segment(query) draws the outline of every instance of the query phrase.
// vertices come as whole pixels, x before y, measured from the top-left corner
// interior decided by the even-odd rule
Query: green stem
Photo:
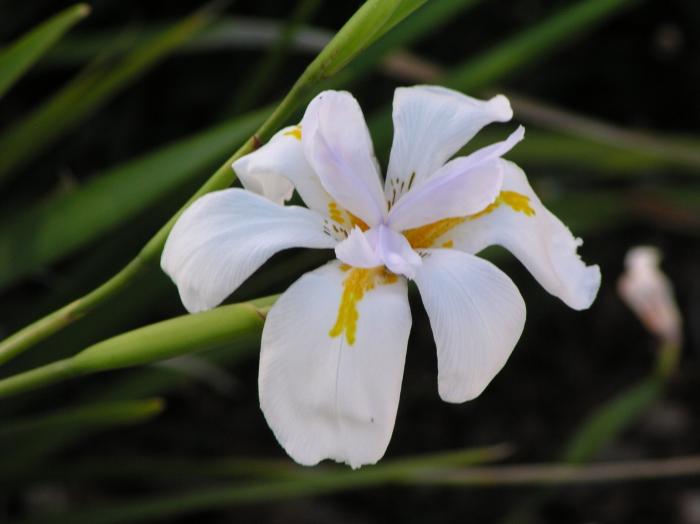
[[[675,371],[680,357],[680,345],[672,342],[664,342],[658,350],[655,365],[648,377],[605,402],[582,422],[569,440],[561,458],[565,464],[576,465],[585,464],[593,459],[622,433],[636,422],[663,394],[668,381]],[[536,522],[535,514],[537,509],[554,495],[553,490],[546,490],[534,495],[512,509],[503,521],[503,524],[530,524]]]
[[[685,476],[696,477],[700,472],[700,455],[668,459],[596,464],[584,467],[561,464],[543,464],[460,468],[427,466],[423,464],[411,464],[412,459],[391,461],[356,471],[347,470],[331,473],[312,473],[292,479],[230,484],[140,500],[130,501],[50,516],[41,516],[22,522],[22,524],[44,524],[69,522],[73,524],[100,524],[137,523],[236,506],[306,496],[314,496],[346,490],[366,488],[384,484],[393,484],[417,486],[488,487],[605,483],[635,480],[654,480]],[[473,450],[474,456],[471,465],[493,461],[493,452],[484,447],[482,450]]]
[[[321,2],[320,0],[299,0],[293,12],[281,32],[277,40],[251,74],[251,79],[247,82],[243,83],[238,93],[234,98],[234,103],[231,109],[233,113],[239,113],[247,108],[254,107],[265,93],[265,86],[268,86],[276,71],[283,62],[284,58],[290,47],[293,39],[300,27],[318,8]]]
[[[203,194],[230,186],[235,181],[235,174],[230,167],[235,160],[251,152],[271,137],[314,92],[320,81],[335,74],[360,52],[382,35],[382,30],[387,30],[398,22],[396,12],[405,17],[427,0],[367,0],[302,74],[282,101],[254,135],[225,162],[181,209],[151,238],[134,260],[116,275],[93,291],[21,330],[0,343],[0,364],[9,360],[90,312],[107,298],[121,291],[146,267],[157,260],[167,237],[176,220],[191,202]],[[407,10],[403,4],[410,5]]]
[[[97,432],[113,428],[139,424],[156,416],[163,411],[165,404],[160,398],[153,399],[95,403],[65,409],[51,413],[17,420],[6,420],[0,430],[0,441],[5,449],[11,449],[12,453],[4,454],[0,466],[0,479],[8,483],[14,483],[19,479],[26,478],[28,473],[41,471],[47,458],[63,447],[79,439],[85,440]]]
[[[440,468],[458,464],[464,466],[489,462],[501,459],[510,450],[503,446],[488,447],[387,461],[377,466],[370,466],[354,471],[347,468],[321,468],[299,471],[299,475],[291,479],[263,481],[204,488],[187,492],[85,510],[65,515],[58,515],[54,518],[38,518],[30,522],[69,522],[73,524],[113,524],[125,522],[132,523],[142,522],[242,504],[330,493],[350,489],[359,489],[389,483],[404,483],[421,473],[428,473]]]
[[[207,312],[179,317],[136,329],[98,343],[71,357],[0,380],[0,399],[43,387],[75,377],[110,370],[147,364],[227,344],[239,343],[252,335],[257,336],[262,327],[267,311],[277,297],[270,297],[253,302],[224,306]]]
[[[50,480],[67,481],[146,478],[153,479],[166,479],[181,478],[187,482],[194,478],[205,479],[231,479],[240,477],[275,480],[304,478],[349,473],[345,466],[320,465],[312,469],[298,465],[285,458],[273,459],[242,457],[220,457],[215,460],[204,460],[200,457],[170,458],[151,456],[115,456],[106,461],[104,457],[89,459],[77,462],[73,460],[62,463],[48,471],[25,470],[20,478],[30,480],[40,474],[45,481],[48,474]],[[384,461],[380,466],[371,469],[379,468],[382,476],[408,474],[418,468],[464,467],[479,463],[500,460],[511,454],[512,450],[506,443],[485,447],[453,450]],[[352,474],[363,474],[364,470]]]
[[[9,360],[51,335],[81,318],[99,304],[127,286],[135,276],[139,274],[147,264],[147,260],[143,255],[143,251],[118,273],[100,286],[87,294],[33,323],[0,342],[0,364]]]

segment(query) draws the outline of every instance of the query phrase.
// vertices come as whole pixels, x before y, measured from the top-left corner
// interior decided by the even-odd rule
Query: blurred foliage
[[[171,318],[180,309],[173,289],[153,267],[174,217],[194,192],[197,195],[234,183],[230,162],[298,116],[305,102],[321,88],[355,88],[373,111],[368,118],[379,156],[385,160],[391,140],[389,93],[401,81],[438,83],[470,93],[528,92],[528,97],[512,94],[516,116],[529,124],[527,138],[510,157],[527,168],[542,200],[578,234],[592,234],[595,254],[617,260],[625,232],[652,225],[651,233],[635,234],[644,241],[678,237],[698,263],[688,239],[697,239],[700,230],[700,168],[697,108],[686,111],[684,97],[700,88],[700,76],[678,84],[678,99],[649,96],[665,86],[635,83],[635,60],[645,51],[624,44],[639,20],[636,10],[700,24],[700,11],[692,0],[672,7],[632,0],[499,3],[497,0],[372,0],[360,5],[303,0],[296,2],[218,2],[187,15],[183,6],[98,2],[80,29],[65,34],[91,11],[83,3],[58,12],[55,5],[0,6],[0,29],[7,33],[0,48],[0,334],[37,321],[0,344],[0,362],[37,347],[1,370],[0,518],[27,517],[30,522],[169,522],[177,515],[415,480],[416,484],[487,485],[504,469],[464,480],[467,466],[504,457],[505,447],[390,460],[358,472],[290,467],[289,463],[247,458],[258,451],[279,453],[260,418],[254,389],[230,397],[216,385],[217,370],[254,377],[247,357],[255,356],[265,307],[270,303],[232,304],[205,314]],[[417,434],[403,428],[393,449],[415,451],[427,443],[496,441],[505,434],[519,447],[528,445],[529,424],[539,427],[549,443],[519,453],[528,459],[586,463],[612,447],[652,411],[678,373],[661,377],[635,352],[629,373],[615,371],[629,364],[629,350],[640,352],[606,317],[621,320],[609,291],[596,317],[584,317],[583,326],[546,306],[531,307],[529,348],[585,355],[572,364],[566,356],[547,356],[552,360],[533,374],[543,380],[561,374],[560,382],[587,386],[569,410],[518,386],[484,400],[493,408],[490,416],[472,406],[425,414],[408,387],[402,402]],[[281,291],[302,272],[321,263],[325,254],[278,255],[232,299],[241,301]],[[659,54],[687,45],[696,54],[678,59],[697,64],[698,37],[661,24],[657,36]],[[37,482],[52,480],[66,499],[53,516],[51,502],[31,502]],[[511,504],[520,523],[534,517],[548,496],[523,498],[523,505]],[[522,359],[506,379],[531,386]],[[114,429],[112,440],[105,434],[107,454],[88,445],[97,433]],[[501,127],[483,133],[468,148],[494,141],[505,133]],[[417,320],[413,349],[426,345],[427,323]],[[199,478],[246,479],[231,485],[199,486]],[[72,492],[74,482],[86,489],[89,510],[77,511],[83,499]],[[431,494],[436,522],[452,519]],[[199,463],[206,457],[246,453],[245,458]],[[540,402],[518,419],[518,404],[532,398]],[[432,361],[408,360],[419,378]],[[185,491],[162,496],[175,476]],[[487,505],[465,491],[458,504]],[[108,461],[110,445],[124,457],[123,464]],[[166,406],[152,396],[166,396],[175,403],[156,420]],[[180,364],[170,358],[208,349]],[[603,367],[611,384],[594,384]],[[612,107],[627,95],[627,114]],[[210,420],[205,429],[197,426],[200,410]],[[593,347],[604,347],[615,355],[589,354]],[[662,78],[668,66],[661,59],[654,73]],[[606,80],[595,93],[585,83]],[[560,414],[554,424],[538,412]],[[445,413],[467,422],[451,426]],[[563,86],[576,86],[579,92],[558,93]],[[678,116],[659,121],[656,111]],[[202,433],[229,434],[221,441]],[[33,389],[74,378],[43,391]],[[571,516],[546,520],[554,522],[577,520]],[[486,254],[501,263],[500,251]],[[401,517],[416,520],[408,508]],[[573,339],[567,348],[552,346]],[[503,419],[514,429],[503,432]],[[142,456],[155,448],[159,456]]]
[[[0,98],[18,79],[76,23],[89,14],[89,7],[85,4],[78,4],[58,14],[11,44],[0,53]]]

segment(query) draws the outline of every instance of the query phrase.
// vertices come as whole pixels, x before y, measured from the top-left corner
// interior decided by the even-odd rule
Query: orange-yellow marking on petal
[[[483,210],[468,217],[469,220],[473,220],[487,215],[497,208],[501,204],[500,197],[500,193],[497,198]]]
[[[332,201],[328,203],[328,208],[330,219],[340,224],[344,224],[345,220],[341,211],[336,202]]]
[[[520,212],[530,217],[535,215],[535,211],[531,206],[529,197],[520,193],[512,191],[501,191],[495,201],[480,212],[470,216],[469,219],[471,220],[479,218],[495,210],[499,205],[504,204],[510,207],[516,212]]]
[[[474,220],[490,213],[502,204],[509,206],[516,212],[520,212],[529,217],[534,215],[535,211],[530,204],[530,198],[523,194],[512,191],[501,191],[494,201],[481,211],[467,217],[455,217],[443,219],[439,221],[416,228],[410,229],[402,232],[414,249],[424,249],[432,247],[437,240],[453,228],[467,220]],[[454,246],[454,241],[450,240],[443,243],[440,247],[450,248]]]
[[[363,232],[368,230],[370,228],[369,227],[363,220],[358,217],[347,211],[350,221],[353,227],[358,226]]]
[[[352,227],[358,226],[363,232],[368,230],[369,226],[361,219],[348,211],[342,208],[335,202],[333,201],[328,203],[329,218],[339,224],[345,224],[347,219]]]
[[[284,136],[291,136],[301,141],[302,135],[302,131],[300,126],[295,126],[294,129],[284,133]]]
[[[349,272],[343,283],[343,291],[337,317],[335,324],[328,333],[330,337],[335,338],[344,334],[349,345],[353,345],[356,339],[357,325],[359,319],[358,304],[363,298],[365,293],[373,289],[378,284],[391,284],[397,282],[397,276],[389,272],[383,267],[364,269],[366,268],[351,268],[343,263],[341,270]]]
[[[535,215],[535,211],[530,204],[530,199],[528,196],[512,191],[502,191],[499,195],[498,200],[512,208],[515,212],[521,212],[530,217]]]
[[[435,241],[444,234],[456,226],[464,222],[467,219],[463,217],[456,217],[454,218],[448,218],[416,228],[410,229],[403,232],[404,235],[414,249],[428,248],[432,247]]]

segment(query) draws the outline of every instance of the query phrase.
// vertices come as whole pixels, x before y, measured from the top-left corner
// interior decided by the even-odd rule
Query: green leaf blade
[[[39,25],[18,39],[0,54],[0,98],[64,35],[77,23],[87,16],[90,12],[90,7],[86,4],[76,4]]]
[[[5,183],[21,167],[53,144],[62,136],[77,126],[138,78],[190,39],[215,18],[216,12],[205,7],[167,29],[135,48],[116,64],[104,64],[110,60],[98,59],[42,105],[0,135],[0,149],[4,152],[0,158],[0,184]]]
[[[226,122],[94,176],[91,180],[71,193],[59,195],[37,204],[0,225],[0,290],[20,279],[64,257],[118,226],[155,203],[170,191],[201,174],[208,168],[227,156],[228,152],[244,141],[262,121],[267,111],[261,110]]]

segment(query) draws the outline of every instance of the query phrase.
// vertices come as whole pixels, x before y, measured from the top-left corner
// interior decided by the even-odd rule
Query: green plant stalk
[[[571,6],[566,7],[534,26],[525,30],[501,44],[460,65],[453,68],[444,76],[435,81],[440,84],[467,93],[472,93],[493,84],[508,75],[544,57],[546,53],[560,48],[561,44],[574,38],[609,16],[639,0],[582,0]],[[391,107],[379,111],[371,117],[369,121],[378,151],[387,149],[391,139]]]
[[[586,464],[595,458],[600,452],[640,418],[647,409],[663,395],[667,381],[676,371],[680,355],[680,346],[669,341],[661,344],[657,352],[655,365],[647,377],[625,391],[608,400],[585,419],[576,430],[566,445],[561,458],[563,463],[574,465]],[[554,495],[553,490],[546,490],[535,495],[514,508],[503,521],[507,524],[528,524],[536,522],[535,511]]]
[[[345,466],[320,465],[312,468],[297,465],[288,459],[270,459],[242,457],[221,457],[213,461],[196,458],[167,458],[143,456],[137,457],[125,456],[123,457],[111,457],[106,463],[105,458],[63,463],[48,472],[26,471],[22,477],[31,479],[35,475],[51,474],[51,479],[61,480],[151,478],[162,478],[167,479],[182,478],[190,481],[194,478],[219,479],[230,479],[238,477],[276,479],[316,477],[339,473],[348,473]],[[401,469],[409,471],[419,468],[463,467],[486,461],[490,462],[502,459],[509,455],[512,450],[505,443],[481,448],[470,448],[388,460],[382,463],[380,467],[390,466],[393,470]]]
[[[78,437],[84,439],[102,430],[139,424],[156,416],[162,412],[165,405],[162,399],[155,399],[96,403],[62,410],[46,415],[18,420],[7,420],[0,431],[0,440],[6,448],[12,449],[12,453],[4,457],[0,466],[0,476],[13,482],[30,471],[38,469],[44,459]]]
[[[134,523],[162,519],[204,510],[210,510],[242,504],[330,493],[342,490],[365,488],[393,482],[400,482],[421,472],[428,472],[455,464],[467,466],[500,460],[510,450],[501,446],[489,447],[393,460],[358,470],[331,468],[325,472],[323,468],[308,470],[291,480],[282,480],[213,487],[182,493],[98,508],[47,518],[39,518],[26,522],[69,522],[73,524],[113,524],[125,522]]]
[[[87,16],[90,12],[90,6],[86,4],[77,4],[64,10],[25,34],[9,46],[0,51],[0,98],[62,37],[77,23]]]
[[[99,235],[123,223],[184,182],[216,165],[253,132],[270,112],[271,108],[244,115],[183,139],[95,176],[75,191],[49,198],[9,218],[0,225],[0,291],[17,280],[59,259],[85,245]]]
[[[136,329],[98,343],[68,358],[0,380],[0,399],[76,377],[99,372],[143,365],[228,344],[236,344],[261,331],[268,309],[277,297],[273,296],[252,302],[223,306],[206,312],[178,317]]]
[[[0,439],[18,439],[25,435],[79,428],[129,423],[153,416],[161,412],[164,408],[164,402],[160,399],[151,399],[147,400],[105,402],[83,405],[33,417],[16,420],[4,420],[0,432]]]
[[[620,153],[639,156],[653,163],[666,163],[672,166],[686,168],[689,172],[700,173],[700,154],[697,138],[678,136],[665,136],[659,133],[650,133],[645,131],[626,129],[586,116],[576,114],[509,91],[507,95],[515,113],[520,118],[538,126],[581,139],[583,143],[597,143],[604,147],[611,146]]]
[[[241,87],[236,95],[232,107],[232,112],[237,113],[255,106],[265,93],[265,89],[269,84],[275,73],[283,62],[295,35],[303,23],[313,15],[321,4],[321,0],[299,0],[292,14],[280,33],[278,39],[270,49],[251,74],[249,81],[242,83]]]
[[[638,480],[656,480],[683,476],[696,477],[700,472],[700,456],[694,455],[668,459],[595,464],[585,467],[562,464],[545,464],[498,466],[481,466],[477,464],[492,461],[491,457],[480,456],[471,462],[473,467],[456,468],[409,464],[411,459],[388,461],[376,466],[368,466],[360,470],[325,474],[311,474],[293,479],[234,484],[110,505],[26,520],[20,524],[104,524],[135,523],[161,520],[200,511],[216,510],[243,504],[250,504],[306,496],[313,496],[390,484],[417,486],[490,487],[604,483]]]
[[[394,24],[399,22],[392,16],[404,0],[367,0],[306,69],[279,105],[253,136],[226,161],[182,208],[155,235],[123,270],[93,291],[21,330],[0,343],[0,365],[28,348],[85,315],[105,300],[127,286],[144,268],[158,259],[171,228],[184,209],[194,200],[204,194],[230,186],[235,179],[235,174],[230,167],[233,161],[251,152],[274,134],[302,103],[312,96],[314,90],[320,81],[333,75],[381,35],[375,27],[390,26],[389,21]],[[414,9],[426,1],[409,0]]]
[[[628,7],[640,0],[583,0],[572,6],[566,7],[535,26],[526,30],[486,53],[452,70],[444,80],[444,85],[468,92],[493,83],[509,73],[544,57],[546,53],[554,50],[554,44],[566,40],[570,40],[574,38],[623,8]]]
[[[223,16],[208,27],[206,31],[200,33],[177,50],[176,53],[192,55],[214,51],[227,51],[239,49],[270,49],[277,41],[285,23],[275,18],[264,18],[240,16]],[[39,66],[67,67],[76,66],[91,60],[95,53],[114,46],[116,40],[125,33],[132,45],[137,45],[147,40],[163,28],[162,24],[156,23],[136,30],[126,29],[116,31],[107,29],[97,32],[81,32],[61,40],[46,56]],[[333,33],[325,29],[308,27],[303,27],[293,39],[292,44],[296,52],[317,53],[330,41]],[[126,46],[117,40],[117,50],[124,50]]]
[[[583,463],[592,460],[602,449],[639,418],[641,414],[661,396],[667,382],[675,373],[680,357],[680,346],[671,342],[662,342],[657,350],[655,366],[648,377],[626,391],[609,400],[600,408],[592,413],[582,424],[571,439],[563,456],[563,460],[568,463]]]
[[[130,83],[199,31],[215,18],[217,10],[210,4],[134,50],[116,65],[112,64],[103,64],[101,60],[94,66],[87,65],[86,70],[28,116],[4,132],[0,137],[0,150],[4,151],[0,159],[0,183],[5,183],[16,170],[58,139],[64,132],[76,126]]]
[[[411,44],[466,10],[475,6],[482,0],[432,0],[413,16],[408,17],[401,25],[381,38],[369,48],[340,74],[336,76],[328,86],[330,88],[346,85],[364,76],[371,71],[378,62],[392,51]]]

